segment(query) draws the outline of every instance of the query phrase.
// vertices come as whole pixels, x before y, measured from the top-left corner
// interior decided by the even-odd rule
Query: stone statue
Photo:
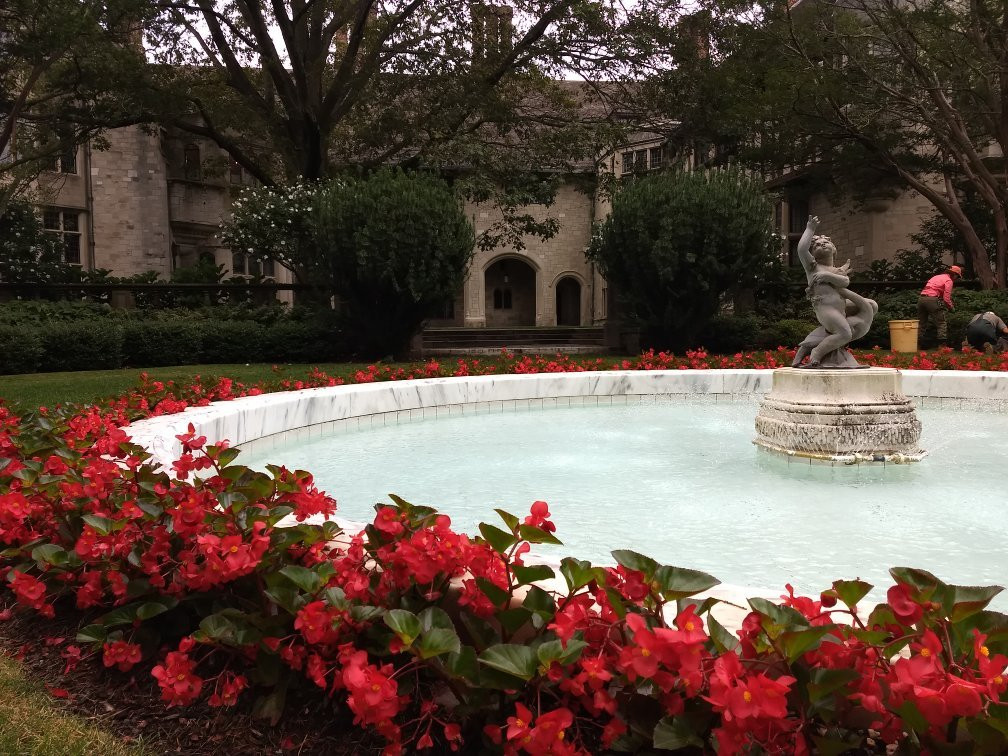
[[[815,235],[820,220],[812,215],[798,245],[797,253],[807,274],[808,285],[807,292],[817,319],[821,326],[809,334],[799,346],[792,366],[799,366],[807,355],[810,361],[802,367],[815,368],[861,368],[846,347],[849,343],[867,332],[878,309],[877,302],[862,297],[849,290],[849,259],[841,268],[834,267],[836,248],[828,237]]]

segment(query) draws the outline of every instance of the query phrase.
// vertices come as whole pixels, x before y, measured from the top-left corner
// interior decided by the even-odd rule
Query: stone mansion
[[[106,133],[107,149],[99,151],[86,144],[61,156],[42,180],[49,202],[42,208],[45,227],[62,237],[67,262],[124,276],[153,270],[166,279],[173,270],[209,255],[232,275],[265,275],[285,284],[293,281],[289,271],[278,265],[262,264],[241,252],[224,248],[218,239],[219,225],[229,217],[232,197],[251,179],[214,144],[181,132],[128,127]],[[552,207],[531,208],[532,213],[551,214],[560,222],[560,231],[551,240],[527,239],[526,249],[477,250],[461,292],[433,324],[472,327],[583,326],[604,324],[608,307],[606,282],[584,256],[594,223],[610,211],[606,198],[583,189],[586,183],[570,181],[562,186]],[[930,212],[929,202],[910,193],[855,211],[852,206],[832,206],[825,195],[789,196],[785,185],[773,219],[786,243],[782,252],[790,258],[810,213],[821,217],[823,231],[834,239],[843,260],[849,256],[855,269],[866,267],[873,260],[892,257],[898,249],[910,246],[909,237]],[[655,134],[640,133],[621,149],[584,170],[606,171],[619,176],[661,169],[672,160],[689,167],[697,163],[694,155],[671,154],[668,144]],[[478,234],[496,221],[492,208],[471,204],[465,208]]]

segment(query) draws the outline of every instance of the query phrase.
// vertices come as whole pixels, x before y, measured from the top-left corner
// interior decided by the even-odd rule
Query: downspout
[[[593,261],[590,264],[590,270],[591,274],[589,287],[590,291],[590,310],[591,326],[596,326],[596,292],[595,288],[596,276],[596,267]],[[597,164],[595,178],[596,182],[596,186],[593,190],[590,206],[589,223],[589,243],[590,245],[596,218],[597,192],[598,188],[597,173],[600,168]]]
[[[85,163],[84,167],[85,175],[85,203],[87,215],[87,233],[88,237],[87,248],[87,258],[88,270],[92,272],[96,269],[96,249],[94,229],[94,209],[93,178],[91,168],[91,150],[90,139],[85,144]]]
[[[165,128],[160,128],[158,132],[158,151],[161,159],[164,172],[165,187],[168,254],[168,280],[171,281],[176,268],[174,234],[172,219],[172,209],[171,194],[173,186],[170,174],[171,168],[166,143],[167,137]]]

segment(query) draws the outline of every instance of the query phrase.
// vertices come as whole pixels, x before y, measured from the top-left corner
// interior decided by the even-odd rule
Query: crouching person
[[[966,338],[965,344],[979,351],[994,352],[1003,352],[1008,350],[1008,328],[1002,319],[993,312],[977,313],[968,324],[965,332]]]

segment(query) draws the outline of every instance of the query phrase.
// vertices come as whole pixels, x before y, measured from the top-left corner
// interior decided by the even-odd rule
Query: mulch
[[[321,695],[291,693],[281,721],[275,727],[251,714],[254,695],[244,694],[233,709],[212,708],[203,703],[184,708],[166,708],[150,670],[156,662],[146,662],[125,673],[103,667],[99,653],[83,660],[75,669],[64,675],[65,661],[59,653],[74,641],[78,624],[17,613],[12,619],[0,623],[0,653],[20,659],[26,678],[45,687],[52,697],[53,705],[129,742],[137,742],[149,753],[184,756],[227,753],[253,756],[259,754],[349,756],[381,753],[383,741],[352,724],[352,712]]]

